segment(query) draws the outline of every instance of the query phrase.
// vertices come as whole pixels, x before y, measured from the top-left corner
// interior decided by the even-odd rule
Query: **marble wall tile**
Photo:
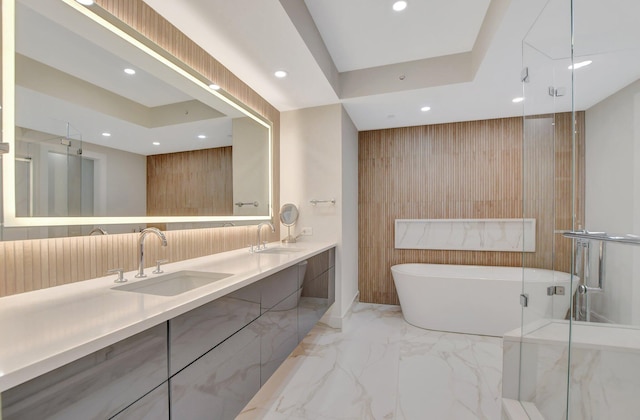
[[[520,363],[519,351],[520,343],[516,341],[505,341],[504,350],[504,382],[503,396],[532,403],[546,420],[561,420],[567,418],[567,398],[569,398],[568,418],[572,420],[621,419],[636,419],[640,408],[640,401],[637,397],[640,393],[640,351],[631,349],[618,349],[607,347],[586,346],[574,343],[569,354],[569,346],[563,342],[524,342],[521,347],[522,363]],[[519,395],[514,387],[514,382],[519,379]]]
[[[625,420],[637,419],[640,411],[640,352],[632,351],[574,349],[571,355],[571,361],[569,419],[574,420],[608,419]]]
[[[465,250],[494,251],[529,252],[535,252],[535,219],[512,219],[395,219],[395,249]]]

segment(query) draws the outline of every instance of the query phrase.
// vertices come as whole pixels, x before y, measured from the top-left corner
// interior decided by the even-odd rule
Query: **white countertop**
[[[249,253],[247,248],[163,265],[163,269],[166,274],[182,270],[229,273],[234,274],[224,279],[175,296],[166,297],[132,292],[113,290],[115,275],[0,298],[0,392],[8,389],[175,317],[216,299],[335,246],[331,243],[303,243],[285,246],[304,250],[300,252],[274,254],[264,253]],[[136,271],[124,273],[130,284],[139,280],[134,278]],[[147,278],[153,278],[153,268],[146,268]],[[283,247],[281,243],[272,243],[269,247]]]

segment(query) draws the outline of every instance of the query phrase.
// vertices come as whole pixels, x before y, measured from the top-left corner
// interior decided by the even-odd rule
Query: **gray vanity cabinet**
[[[301,341],[326,312],[329,307],[335,302],[335,249],[333,248],[310,258],[307,262],[307,269],[304,278],[298,308],[298,340]]]
[[[2,407],[1,416],[3,420],[62,419],[115,419],[119,420],[148,419],[234,419],[334,301],[334,250],[332,249],[307,260],[282,270],[254,283],[152,328],[52,371],[2,393]]]
[[[302,289],[302,283],[307,267],[307,260],[276,273],[261,281],[262,299],[262,316],[256,321],[261,337],[261,387],[295,348],[299,344],[297,330],[298,305]]]
[[[8,390],[2,393],[2,420],[26,419],[59,419],[63,420],[76,419],[108,419],[121,411],[167,380],[167,329],[164,323],[107,347]]]

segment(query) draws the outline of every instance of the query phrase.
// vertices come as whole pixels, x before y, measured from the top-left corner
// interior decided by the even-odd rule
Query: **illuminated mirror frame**
[[[77,225],[149,224],[168,223],[225,222],[252,222],[272,220],[273,214],[273,134],[272,124],[261,116],[230,99],[220,92],[209,88],[210,82],[196,76],[170,60],[124,31],[73,0],[58,0],[68,5],[103,27],[132,44],[142,52],[154,58],[174,71],[267,128],[269,145],[268,168],[269,177],[268,182],[268,216],[151,216],[129,217],[16,217],[15,188],[15,16],[16,0],[2,0],[2,6],[2,133],[2,141],[10,144],[9,153],[3,155],[3,205],[4,227],[66,226]]]

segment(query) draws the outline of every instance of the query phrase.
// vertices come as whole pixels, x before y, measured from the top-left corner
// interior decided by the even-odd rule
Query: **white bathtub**
[[[524,293],[530,296],[524,323],[532,322],[541,318],[564,318],[570,305],[570,274],[542,269],[535,269],[516,267],[494,267],[459,265],[427,264],[401,264],[390,267],[399,298],[403,316],[408,323],[421,328],[444,331],[483,335],[500,336],[509,331],[521,326],[522,309],[520,302],[523,274],[526,282]],[[565,286],[565,296],[547,296],[547,286]]]

